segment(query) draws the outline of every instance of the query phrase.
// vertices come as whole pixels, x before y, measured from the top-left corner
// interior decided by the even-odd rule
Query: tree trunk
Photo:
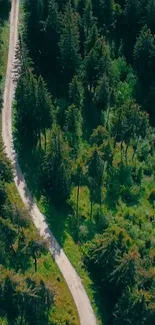
[[[91,200],[90,213],[90,220],[92,220],[93,208],[93,185],[92,183],[91,192]]]
[[[106,164],[106,160],[103,165],[103,168],[101,173],[100,184],[100,218],[102,214],[102,183],[105,170]]]
[[[109,122],[110,110],[110,105],[108,105],[108,111],[106,125],[106,126],[107,131],[109,126]],[[116,147],[116,144],[115,145]]]
[[[139,141],[140,138],[138,137],[135,150],[134,151],[132,157],[132,161],[133,161],[135,156],[138,145]]]
[[[80,171],[79,174],[78,182],[77,193],[77,199],[76,214],[76,225],[77,229],[76,234],[77,232],[76,237],[77,235],[77,239],[78,241],[79,229],[79,201],[80,187]]]
[[[39,147],[41,150],[41,135],[39,131],[39,137],[38,135],[39,141]]]
[[[44,137],[45,151],[46,151],[47,142],[46,133],[46,129],[44,129]]]
[[[121,141],[121,161],[123,161],[123,141]]]
[[[20,325],[23,325],[24,313],[24,308],[23,306],[21,314]]]
[[[77,221],[78,219],[79,215],[78,217],[79,204],[79,200],[80,186],[80,172],[79,175],[78,183],[77,192],[77,204],[76,211],[76,215]]]
[[[126,146],[125,152],[125,156],[126,164],[127,166],[127,160],[128,150],[130,142],[130,139]]]
[[[23,325],[24,315],[25,304],[24,297],[22,297],[23,302],[22,303],[21,312],[20,325]]]
[[[38,258],[34,257],[34,262],[35,272],[37,272],[37,259]]]
[[[118,121],[116,129],[115,139],[114,144],[114,149],[116,147],[117,139],[120,127],[121,118],[122,112],[122,111],[121,109],[118,119]]]
[[[106,129],[108,130],[109,123],[110,111],[110,105],[111,99],[112,89],[109,93],[108,100],[108,111],[106,125]]]

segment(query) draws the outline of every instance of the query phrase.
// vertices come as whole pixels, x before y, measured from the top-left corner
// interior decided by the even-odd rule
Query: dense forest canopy
[[[24,30],[20,38],[16,56],[20,61],[19,78],[16,92],[15,115],[14,120],[15,132],[14,137],[20,160],[24,159],[24,167],[30,176],[34,191],[44,196],[57,208],[67,208],[71,216],[70,221],[71,234],[76,242],[82,246],[84,262],[100,291],[100,296],[109,303],[107,323],[115,325],[153,325],[155,317],[155,230],[154,226],[155,210],[155,111],[154,107],[155,95],[155,4],[154,0],[39,0],[25,0],[24,5]]]

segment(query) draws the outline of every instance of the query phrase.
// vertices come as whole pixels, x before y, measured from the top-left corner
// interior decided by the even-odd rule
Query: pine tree
[[[40,59],[41,54],[42,34],[41,29],[42,31],[42,21],[44,21],[45,17],[45,11],[46,11],[44,6],[46,2],[41,0],[35,0],[37,1],[30,0],[26,0],[28,1],[24,1],[24,5],[25,11],[29,14],[24,18],[26,18],[26,22],[28,37],[29,42],[28,43],[30,51],[30,56],[32,57],[33,61],[37,63],[38,64],[40,63],[41,57]]]
[[[82,118],[80,110],[73,104],[74,105],[69,106],[65,113],[65,129],[67,133],[69,145],[70,145],[73,151],[73,155],[77,155],[79,149],[80,143],[82,136]]]
[[[133,62],[133,51],[135,42],[140,30],[142,18],[143,20],[144,18],[143,8],[145,8],[145,4],[143,4],[141,0],[133,1],[135,0],[126,0],[125,5],[123,19],[123,25],[124,27],[122,32],[123,36],[124,44],[124,52],[128,62]]]
[[[151,32],[147,27],[148,26],[144,26],[141,31],[134,48],[134,63],[139,79],[143,86],[143,90],[146,91],[149,87],[151,83],[154,79],[154,75],[155,57],[154,55],[155,51],[155,40]]]
[[[94,46],[96,41],[97,40],[99,35],[98,36],[98,31],[96,23],[94,23],[92,27],[89,31],[87,38],[84,44],[85,52],[86,56]]]
[[[53,125],[51,136],[51,141],[49,145],[43,162],[42,169],[42,174],[40,175],[42,184],[45,191],[47,195],[56,205],[60,206],[67,199],[70,192],[71,184],[71,168],[70,153],[70,149],[67,142],[64,137],[64,135],[60,129],[60,127],[56,125]]]
[[[98,19],[99,27],[102,28],[104,34],[110,31],[114,28],[115,24],[115,4],[114,0],[100,0],[97,2],[94,0],[93,1],[93,6],[94,14]]]
[[[150,28],[152,33],[154,34],[155,32],[155,4],[154,0],[150,0],[149,2],[148,0],[148,3],[146,7],[146,22],[149,28]]]
[[[110,89],[108,79],[106,75],[104,75],[104,76],[100,78],[97,85],[95,89],[94,96],[94,102],[99,112],[99,124],[101,124],[101,113],[107,109],[109,103],[110,95]]]
[[[75,75],[72,80],[69,86],[69,95],[70,103],[75,105],[78,109],[82,111],[83,107],[84,97],[84,90],[81,82],[79,78]]]
[[[92,149],[88,158],[87,165],[88,163],[88,179],[90,191],[90,200],[91,204],[90,209],[90,217],[92,220],[93,210],[93,203],[94,201],[100,203],[100,208],[101,210],[102,198],[102,187],[103,177],[104,163],[102,158],[102,154],[97,147],[92,148]]]
[[[18,150],[22,150],[26,151],[28,149],[32,150],[36,146],[39,136],[39,127],[38,122],[36,117],[37,105],[37,81],[28,67],[24,74],[25,75],[21,74],[17,87],[16,91],[15,120],[16,137],[18,148]]]
[[[44,75],[51,87],[55,89],[57,84],[57,80],[59,76],[60,71],[59,70],[58,62],[59,50],[58,41],[59,43],[60,23],[60,16],[57,2],[54,0],[50,0],[48,4],[48,13],[47,18],[43,25],[42,32],[42,40],[40,41],[41,47],[41,51],[42,61],[40,65],[42,69]]]
[[[98,81],[101,76],[103,76],[104,73],[108,75],[109,73],[110,64],[110,60],[109,51],[107,46],[103,38],[98,38],[94,45],[94,46],[88,54],[85,59],[84,65],[85,69],[85,79],[89,86],[90,92],[92,89],[92,88],[96,87]]]
[[[68,85],[71,81],[74,74],[78,71],[80,62],[79,45],[79,34],[77,16],[73,11],[70,2],[69,3],[66,7],[62,22],[62,28],[61,32],[59,45],[60,51],[60,62],[62,69],[63,82],[63,86],[65,90],[68,90]]]
[[[84,29],[85,37],[87,37],[89,32],[91,29],[93,25],[94,20],[93,16],[92,7],[92,1],[90,0],[86,0],[84,12],[83,19]]]
[[[37,106],[36,117],[40,133],[43,133],[45,142],[45,149],[46,147],[46,130],[51,127],[52,123],[52,102],[50,94],[49,94],[45,83],[42,77],[40,76],[38,80],[37,89]]]

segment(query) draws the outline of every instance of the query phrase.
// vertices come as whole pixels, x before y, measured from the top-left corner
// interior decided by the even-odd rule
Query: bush
[[[148,198],[149,202],[152,203],[155,201],[155,188],[153,188],[150,192]]]
[[[128,204],[137,204],[138,201],[140,196],[140,192],[139,187],[135,185],[136,186],[128,187],[123,185],[121,188],[121,195],[123,200]]]

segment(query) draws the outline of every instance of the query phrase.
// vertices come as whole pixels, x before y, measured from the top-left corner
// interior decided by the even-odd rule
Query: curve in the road
[[[13,75],[12,71],[15,54],[15,50],[18,38],[18,24],[19,4],[19,0],[12,0],[12,6],[10,16],[10,33],[9,48],[7,69],[4,93],[4,101],[2,115],[2,135],[5,147],[6,152],[13,164],[14,168],[15,175],[14,179],[16,186],[24,204],[29,210],[32,218],[35,225],[39,231],[41,236],[47,240],[50,252],[54,258],[56,263],[61,271],[75,302],[78,312],[80,320],[80,325],[97,325],[97,321],[91,306],[90,302],[83,286],[80,278],[76,272],[65,254],[54,237],[49,228],[46,222],[45,216],[40,212],[38,208],[34,202],[32,197],[27,186],[23,175],[18,163],[17,157],[13,147],[12,130],[12,104],[14,95],[15,87],[13,80]]]

